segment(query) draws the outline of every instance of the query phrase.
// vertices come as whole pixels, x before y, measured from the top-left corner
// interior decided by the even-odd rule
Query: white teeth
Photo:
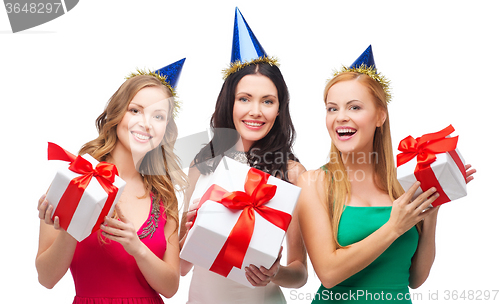
[[[135,137],[141,140],[149,140],[150,138],[150,136],[146,136],[141,134],[135,133],[133,133]]]
[[[343,134],[347,133],[352,134],[356,133],[356,130],[352,129],[339,129],[338,128],[337,133],[342,134]]]
[[[247,121],[243,122],[247,125],[255,127],[261,126],[265,123],[246,122]]]

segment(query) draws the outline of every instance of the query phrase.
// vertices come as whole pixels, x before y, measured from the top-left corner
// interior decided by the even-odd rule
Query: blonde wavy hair
[[[169,104],[168,122],[165,134],[160,144],[155,148],[147,153],[140,164],[138,171],[142,174],[146,192],[144,197],[153,192],[155,204],[163,203],[166,215],[174,219],[179,227],[178,202],[175,191],[185,191],[187,182],[186,176],[179,164],[179,160],[173,151],[178,134],[178,130],[172,115],[175,108],[175,98],[168,98]],[[104,111],[96,120],[96,126],[99,134],[97,138],[83,145],[78,154],[88,153],[99,161],[105,161],[118,143],[117,126],[126,113],[130,102],[141,89],[148,87],[158,87],[164,89],[168,97],[173,97],[172,92],[155,77],[147,75],[138,75],[126,80],[109,100]]]
[[[404,191],[397,179],[397,176],[393,153],[386,95],[382,86],[366,74],[354,72],[343,72],[336,76],[327,83],[324,92],[324,101],[326,106],[328,92],[331,87],[337,83],[344,81],[356,80],[368,88],[375,100],[376,108],[382,111],[386,114],[386,119],[382,126],[376,128],[373,144],[373,152],[370,156],[374,158],[369,161],[374,165],[375,179],[376,186],[384,192],[389,194],[391,200],[394,201],[402,195]],[[329,161],[324,167],[326,168],[324,181],[325,185],[328,209],[329,214],[331,221],[335,244],[338,248],[342,247],[338,242],[338,231],[340,219],[346,204],[351,198],[351,186],[346,169],[342,160],[341,153],[332,142],[329,157]]]

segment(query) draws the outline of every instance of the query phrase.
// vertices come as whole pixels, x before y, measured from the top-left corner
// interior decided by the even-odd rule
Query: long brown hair
[[[178,203],[175,191],[183,191],[186,186],[186,176],[180,167],[178,157],[174,154],[173,149],[178,134],[178,130],[172,115],[174,108],[174,98],[168,98],[169,104],[168,122],[164,136],[160,144],[155,148],[147,153],[140,164],[138,171],[142,174],[146,192],[145,197],[151,193],[156,197],[154,203],[162,202],[167,215],[174,219],[178,228],[179,223],[178,212]],[[157,78],[147,75],[137,75],[125,81],[110,99],[104,111],[96,120],[96,126],[99,134],[97,138],[83,145],[78,154],[88,153],[99,161],[105,161],[118,143],[117,127],[127,111],[129,103],[140,90],[147,87],[158,87],[164,89],[168,97],[172,97],[172,93]]]
[[[329,89],[337,83],[344,81],[356,80],[368,88],[374,98],[377,109],[383,111],[386,115],[386,119],[382,126],[376,128],[373,143],[373,152],[371,162],[374,166],[375,178],[376,187],[389,194],[391,200],[394,201],[402,195],[404,191],[397,179],[396,167],[394,161],[386,96],[382,86],[369,76],[361,73],[351,72],[345,72],[339,74],[327,83],[324,92],[324,98],[325,106]],[[338,242],[337,238],[340,219],[346,204],[351,198],[351,186],[346,169],[342,160],[341,153],[332,142],[330,151],[329,162],[325,165],[326,171],[324,180],[329,214],[331,221],[335,243],[338,248],[342,247]]]

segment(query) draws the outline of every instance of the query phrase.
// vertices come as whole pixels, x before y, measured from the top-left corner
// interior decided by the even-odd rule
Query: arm
[[[176,222],[168,217],[165,227],[165,235],[167,239],[167,249],[162,261],[159,259],[145,246],[142,254],[135,258],[140,269],[151,287],[167,298],[171,298],[178,290],[180,277],[179,245],[178,236],[176,230]]]
[[[189,204],[197,182],[201,174],[194,164],[192,162],[188,172],[188,187],[185,194],[184,205],[189,207],[186,212],[183,213],[180,226],[180,230],[179,235],[180,241],[179,245],[181,250],[184,244],[188,231],[191,227],[193,218],[195,214],[197,205],[189,206]],[[184,276],[190,271],[193,266],[193,264],[182,259],[181,258],[180,263],[181,275]]]
[[[281,256],[281,252],[273,265],[268,269],[262,266],[258,268],[253,264],[245,269],[247,280],[254,286],[265,286],[271,281],[280,286],[290,288],[301,288],[307,281],[307,255],[299,228],[297,216],[297,212],[295,211],[286,235],[287,241],[287,265],[285,266],[280,265]]]
[[[419,236],[419,241],[416,253],[412,259],[412,262],[410,270],[409,286],[414,289],[420,287],[425,282],[428,277],[435,258],[436,249],[435,244],[435,239],[437,219],[438,210],[436,212],[424,220],[423,223],[422,230]],[[474,179],[473,174],[476,173],[476,169],[471,168],[469,164],[465,166],[466,170],[466,183],[468,183]],[[441,207],[439,206],[434,209],[439,209]]]
[[[333,287],[366,267],[385,251],[395,240],[418,222],[436,211],[432,209],[424,212],[422,211],[438,197],[434,195],[427,199],[436,189],[431,189],[425,192],[412,202],[410,200],[420,183],[415,183],[410,190],[394,202],[389,221],[369,236],[361,241],[346,247],[337,249],[334,243],[323,183],[324,173],[320,170],[305,172],[299,179],[298,185],[302,190],[298,203],[299,221],[306,248],[314,268],[322,284],[327,288]]]
[[[287,266],[280,266],[278,271],[272,281],[279,286],[290,288],[301,288],[307,281],[308,274],[307,271],[307,255],[299,226],[297,215],[299,214],[295,211],[286,236],[287,240]]]
[[[168,216],[166,222],[164,231],[167,242],[167,247],[163,259],[159,259],[139,238],[137,234],[134,226],[124,215],[119,205],[116,205],[115,209],[120,220],[106,217],[105,222],[101,227],[104,236],[109,239],[120,243],[129,254],[134,257],[141,272],[150,286],[159,293],[168,298],[172,297],[177,291],[179,284],[179,246],[178,237],[176,231],[176,222]]]
[[[281,253],[274,265],[267,269],[263,267],[257,268],[252,264],[247,271],[247,277],[254,286],[265,286],[271,281],[280,286],[290,288],[298,288],[303,286],[307,280],[307,255],[300,230],[299,225],[297,208],[295,208],[290,225],[286,233],[287,243],[287,266],[280,266]],[[296,186],[299,175],[306,171],[304,167],[299,162],[289,161],[289,180]]]
[[[45,194],[40,199],[38,205],[40,223],[39,246],[35,263],[38,274],[38,279],[41,285],[50,289],[54,287],[65,274],[70,266],[77,243],[75,239],[65,231],[60,228],[59,223],[59,218],[56,216],[53,222],[50,216],[54,207],[45,199]]]
[[[422,230],[419,236],[418,247],[412,259],[410,270],[409,286],[414,289],[417,288],[423,284],[427,278],[429,274],[435,258],[435,254],[436,250],[435,245],[435,235],[438,210],[434,214],[426,218],[423,222]],[[441,207],[439,206],[434,209],[439,209]]]

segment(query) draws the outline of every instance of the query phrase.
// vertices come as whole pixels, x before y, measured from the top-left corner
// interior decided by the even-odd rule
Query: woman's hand
[[[119,219],[114,219],[107,216],[105,218],[104,224],[101,225],[102,235],[107,238],[111,240],[115,241],[121,244],[127,252],[134,257],[140,254],[144,244],[141,241],[138,236],[135,228],[132,222],[127,219],[123,213],[118,203],[115,207]]]
[[[248,267],[245,268],[245,273],[248,281],[254,286],[266,286],[275,277],[279,270],[280,266],[280,261],[282,254],[283,247],[281,247],[278,257],[271,267],[268,269],[262,266],[259,268],[252,264]]]
[[[46,198],[46,194],[43,194],[40,198],[38,202],[38,204],[39,218],[47,224],[49,225],[53,225],[56,230],[63,230],[60,226],[59,220],[59,216],[55,216],[54,220],[52,220],[51,216],[54,209],[53,205],[52,205],[48,202]]]
[[[197,211],[200,199],[198,198],[199,199],[194,199],[192,204],[189,207],[187,213],[186,211],[185,223],[186,231],[181,235],[181,239],[179,243],[180,244],[180,248],[182,248],[187,237],[188,233],[188,232],[191,228],[193,224],[193,221]]]
[[[417,180],[407,192],[394,201],[393,206],[388,224],[392,225],[398,236],[403,234],[427,216],[436,212],[437,212],[438,208],[431,208],[425,211],[440,195],[436,192],[436,188],[432,187],[418,196],[415,200],[411,201],[411,199],[421,184]]]
[[[38,204],[38,209],[40,221],[40,230],[39,245],[36,260],[36,266],[38,274],[38,279],[41,284],[47,288],[53,288],[65,274],[69,268],[71,264],[77,243],[76,239],[64,230],[60,225],[59,217],[55,216],[53,221],[51,217],[52,213],[55,208],[47,200],[45,194],[40,197]]]
[[[473,174],[477,172],[476,169],[470,168],[473,167],[469,164],[467,164],[466,166],[465,164],[466,176],[466,183],[468,183],[474,179]]]
[[[190,205],[186,214],[186,224],[185,222],[186,231],[189,231],[193,224],[193,221],[197,211],[200,199],[201,198],[196,198],[198,199],[194,199],[191,205]]]

